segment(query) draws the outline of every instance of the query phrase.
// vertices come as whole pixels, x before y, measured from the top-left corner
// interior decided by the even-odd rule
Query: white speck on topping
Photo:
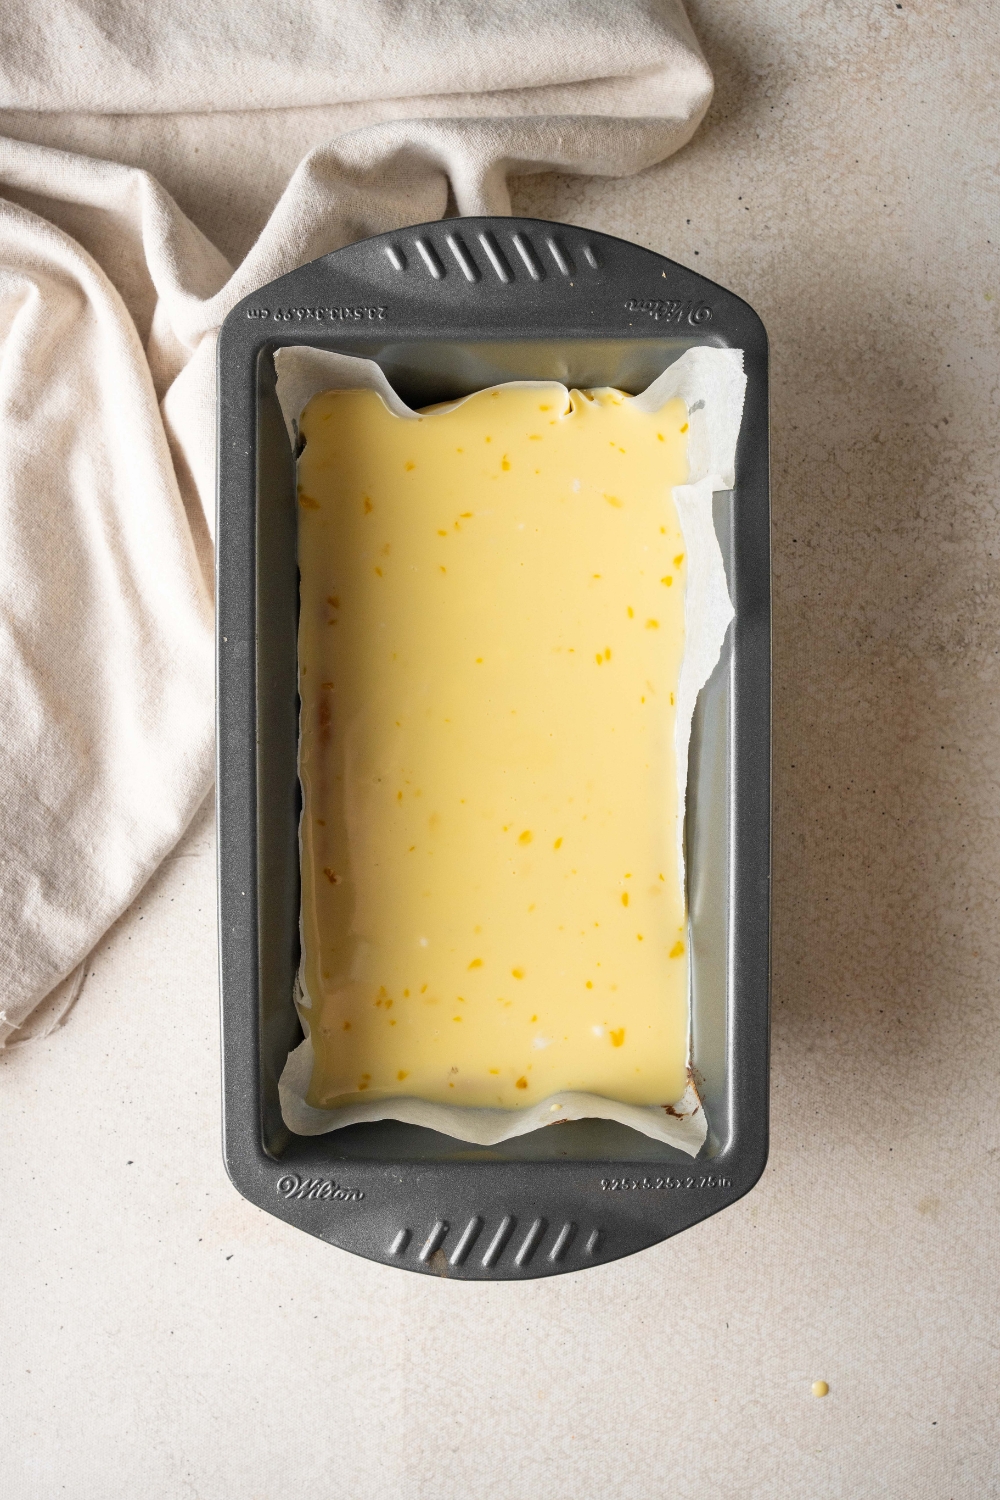
[[[594,1035],[598,1037],[603,1037],[605,1033],[605,1029],[603,1025],[596,1025],[591,1028]]]
[[[581,491],[581,483],[580,479],[576,478],[571,481],[571,490],[575,493]]]
[[[428,944],[428,939],[425,937],[420,937],[418,940],[419,946],[427,948]]]
[[[553,1038],[547,1038],[541,1035],[537,1035],[533,1041],[533,1049],[541,1050],[552,1044],[554,1040]]]

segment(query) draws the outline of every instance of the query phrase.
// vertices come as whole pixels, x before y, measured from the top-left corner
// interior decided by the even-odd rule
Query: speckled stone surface
[[[732,1209],[642,1256],[583,1274],[518,1285],[446,1285],[351,1259],[250,1208],[229,1185],[220,1162],[212,827],[208,813],[95,955],[80,1003],[62,1032],[2,1058],[3,1279],[0,1313],[4,1499],[276,1500],[278,1496],[592,1500],[786,1500],[982,1500],[1000,1493],[998,898],[1000,894],[1000,665],[997,179],[996,18],[989,5],[882,0],[866,7],[696,3],[691,13],[719,82],[715,106],[689,149],[626,183],[544,178],[519,183],[515,208],[632,237],[727,284],[759,309],[772,339],[775,599],[774,1099],[772,1160],[758,1189]],[[222,151],[191,175],[189,211],[211,200],[212,170],[232,184]]]

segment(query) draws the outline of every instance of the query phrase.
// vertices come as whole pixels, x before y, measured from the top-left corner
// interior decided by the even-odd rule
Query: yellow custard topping
[[[674,746],[674,702],[684,645],[685,556],[672,488],[687,481],[687,411],[681,399],[647,415],[614,390],[582,392],[548,383],[498,387],[409,419],[392,413],[374,391],[330,391],[312,398],[299,423],[305,443],[298,465],[301,610],[299,631],[303,1013],[316,1057],[307,1102],[320,1107],[402,1095],[457,1105],[513,1108],[578,1089],[634,1104],[673,1104],[685,1089],[688,1023],[685,904],[677,858],[679,803]]]

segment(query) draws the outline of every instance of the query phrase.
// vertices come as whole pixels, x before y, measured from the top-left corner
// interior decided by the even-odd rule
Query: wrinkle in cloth
[[[439,6],[432,0],[370,0],[361,6],[314,0],[253,12],[226,0],[206,10],[178,0],[151,9],[115,0],[11,0],[0,21],[0,191],[0,725],[0,1044],[48,1034],[79,994],[86,957],[173,847],[211,787],[213,762],[212,534],[214,514],[216,332],[231,306],[263,283],[356,239],[447,214],[509,214],[508,177],[543,171],[615,175],[637,172],[675,151],[692,136],[709,103],[712,79],[678,0],[622,0],[613,8],[587,1],[574,7],[521,3]],[[253,161],[255,120],[350,126],[306,151],[244,258],[235,267],[141,163],[143,139],[211,142],[228,109],[241,111],[241,151]],[[128,131],[128,161],[84,154],[103,116],[115,115],[103,139]]]

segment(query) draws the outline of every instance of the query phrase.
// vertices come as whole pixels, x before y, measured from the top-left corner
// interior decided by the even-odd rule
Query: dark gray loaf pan
[[[436,222],[352,244],[271,283],[233,309],[220,335],[217,553],[219,889],[226,1166],[235,1185],[253,1204],[335,1245],[389,1265],[461,1279],[518,1279],[575,1271],[640,1251],[721,1210],[751,1189],[765,1166],[768,1136],[770,737],[770,637],[767,342],[761,321],[743,300],[692,272],[633,244],[582,229],[536,220],[477,218]],[[298,599],[294,460],[275,395],[274,350],[295,342],[376,359],[402,398],[414,406],[455,398],[503,379],[554,378],[579,387],[610,385],[637,393],[689,347],[704,344],[743,349],[749,382],[733,493],[716,495],[715,516],[736,614],[722,659],[699,701],[691,748],[687,830],[692,967],[693,1064],[710,1129],[697,1161],[614,1122],[562,1122],[493,1148],[481,1148],[391,1120],[304,1139],[289,1133],[280,1116],[277,1082],[288,1052],[302,1036],[291,998],[299,951],[296,634]]]

